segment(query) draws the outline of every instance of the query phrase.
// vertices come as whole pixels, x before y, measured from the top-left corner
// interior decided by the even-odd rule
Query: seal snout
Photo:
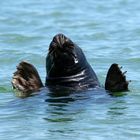
[[[62,48],[64,44],[68,39],[64,34],[57,34],[55,37],[54,35],[53,42],[57,44],[58,47]]]
[[[59,49],[72,48],[74,47],[74,43],[68,38],[63,34],[59,34],[55,35],[50,45],[49,50],[56,49],[54,50]]]

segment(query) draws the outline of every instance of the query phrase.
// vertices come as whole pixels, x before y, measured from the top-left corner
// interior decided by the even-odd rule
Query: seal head
[[[97,77],[95,73],[92,69],[90,65],[89,65],[83,52],[75,43],[64,35],[62,34],[57,34],[53,39],[51,43],[50,42],[49,50],[48,54],[46,58],[46,70],[47,72],[46,85],[55,85],[70,86],[74,86],[74,87],[79,85],[83,87],[83,86],[87,86],[91,85],[95,87],[95,86],[99,85],[99,83]]]

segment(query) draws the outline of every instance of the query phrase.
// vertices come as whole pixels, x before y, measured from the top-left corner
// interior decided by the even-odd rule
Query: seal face
[[[48,54],[46,58],[46,70],[47,72],[46,85],[58,85],[70,87],[77,87],[81,88],[88,87],[92,87],[99,86],[99,82],[97,77],[95,73],[87,61],[85,56],[82,50],[72,41],[68,38],[62,34],[59,34],[55,36],[54,37],[51,43],[50,42],[49,50]]]

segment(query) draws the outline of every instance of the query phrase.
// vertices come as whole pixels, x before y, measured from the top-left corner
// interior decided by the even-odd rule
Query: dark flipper
[[[126,80],[126,76],[124,74],[127,72],[122,73],[121,69],[118,67],[118,64],[112,64],[108,71],[105,83],[105,89],[111,91],[111,92],[115,92],[128,91],[128,87],[129,81]]]
[[[36,69],[32,64],[22,61],[17,67],[17,70],[14,74],[13,79],[12,77],[12,82],[13,88],[20,92],[28,94],[36,91],[40,89],[39,88],[43,87],[43,85],[39,75]]]

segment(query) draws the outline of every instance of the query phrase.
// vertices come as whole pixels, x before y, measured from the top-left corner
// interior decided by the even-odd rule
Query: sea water
[[[113,0],[109,1],[103,0],[81,0],[77,1],[73,0],[68,1],[64,0],[37,0],[2,0],[0,6],[0,140],[32,140],[90,140],[124,140],[128,139],[135,140],[140,140],[140,19],[140,1],[132,0]],[[106,74],[108,69],[112,63],[117,63],[123,66],[123,71],[127,70],[127,79],[132,81],[129,86],[130,91],[123,93],[116,93],[116,95],[112,96],[104,92],[96,90],[91,90],[59,97],[59,96],[52,97],[48,89],[43,89],[38,95],[25,98],[19,98],[12,89],[11,82],[12,76],[19,62],[25,60],[35,65],[39,72],[42,80],[44,83],[46,77],[45,60],[49,44],[56,33],[62,33],[69,37],[78,45],[82,48],[89,62],[97,74],[102,85],[104,85]]]

